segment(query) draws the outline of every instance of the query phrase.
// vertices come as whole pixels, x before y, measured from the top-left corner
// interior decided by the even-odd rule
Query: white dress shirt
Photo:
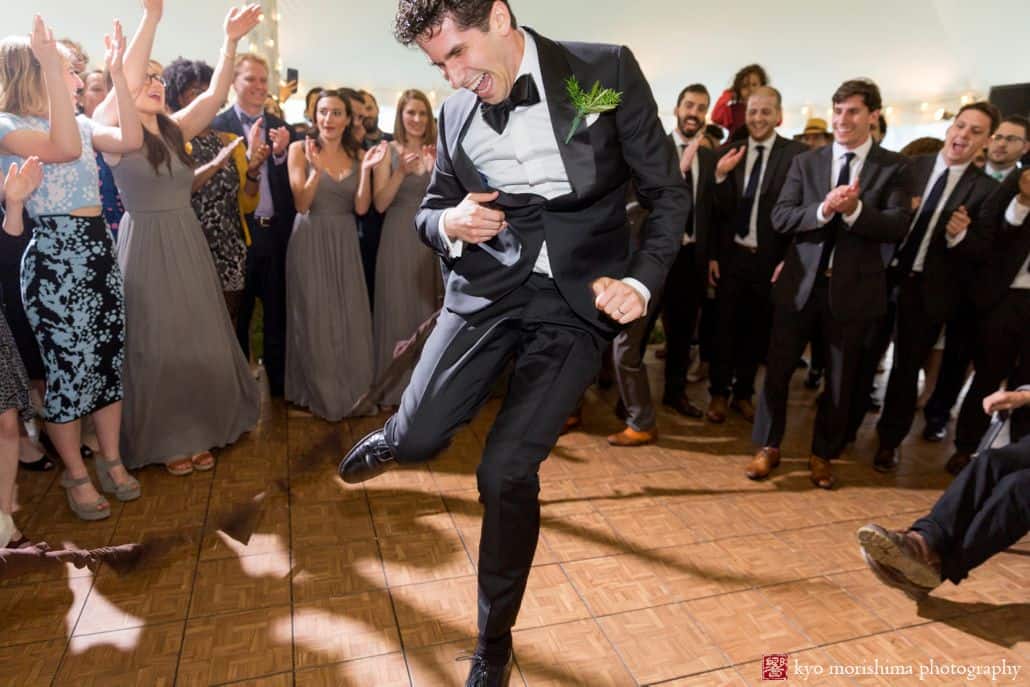
[[[763,141],[758,141],[749,136],[747,154],[745,162],[744,177],[745,188],[741,192],[745,191],[758,157],[757,146],[763,146],[762,163],[760,168],[756,193],[751,209],[748,226],[748,233],[745,237],[741,237],[734,232],[734,242],[745,247],[758,248],[758,236],[757,221],[759,205],[758,199],[764,180],[764,175],[768,165],[769,156],[776,137],[775,131],[769,138]]]
[[[499,135],[485,122],[477,105],[466,133],[460,144],[474,166],[484,177],[489,187],[511,194],[534,194],[550,200],[573,192],[561,155],[549,111],[546,91],[534,37],[519,28],[525,40],[524,54],[516,78],[525,74],[532,75],[541,101],[531,106],[518,106],[511,112],[507,126]],[[464,241],[449,238],[444,229],[448,209],[439,216],[438,232],[449,247],[451,258],[461,257]],[[534,264],[533,271],[553,278],[545,240]],[[650,300],[650,290],[635,278],[622,279],[643,296],[645,311]]]
[[[950,171],[944,190],[932,216],[922,240],[911,270],[918,272],[923,271],[926,256],[934,230],[945,207],[947,202],[970,163],[960,165],[948,166],[942,155],[938,154],[935,165],[921,196],[921,203],[909,228],[909,235],[922,211],[922,202],[926,201],[932,189],[940,177],[946,170]],[[954,237],[946,233],[946,240],[949,248],[953,247],[962,241],[966,235],[966,230]]]
[[[695,242],[697,234],[696,225],[696,220],[697,214],[696,209],[698,184],[700,177],[698,156],[696,153],[691,163],[691,173],[692,181],[691,185],[692,195],[692,201],[694,205],[695,211],[692,215],[694,223],[693,231],[689,235],[684,230],[681,240],[681,245],[685,246]],[[690,144],[693,139],[688,140],[684,138],[678,127],[673,129],[673,135],[678,155],[677,160],[677,167],[679,164],[679,160],[682,156],[684,148]],[[703,135],[703,129],[699,129],[697,135]],[[685,179],[685,174],[680,173]]]
[[[1017,167],[1016,163],[1007,168],[1001,168],[997,167],[989,161],[985,165],[984,171],[991,177],[1000,182],[1005,180]]]
[[[873,144],[871,136],[865,142],[853,150],[849,150],[835,141],[832,145],[832,159],[829,191],[835,188],[845,159],[845,155],[850,152],[856,155],[851,159],[849,177],[850,183],[854,184],[859,179],[864,163]],[[851,214],[842,216],[842,220],[849,227],[853,225],[860,215],[863,208],[863,202],[859,199],[856,208]],[[817,212],[817,220],[821,227],[832,219],[833,215],[827,216],[823,214],[823,202],[820,202]],[[835,248],[830,258],[828,267],[832,268],[835,255]]]
[[[1030,207],[1019,202],[1018,195],[1012,199],[1006,211],[1005,216],[1006,221],[1011,224],[1017,226],[1023,225],[1030,214]],[[1029,254],[1012,283],[1010,288],[1026,289],[1030,289],[1030,258]],[[1023,227],[1024,231],[1029,228]]]

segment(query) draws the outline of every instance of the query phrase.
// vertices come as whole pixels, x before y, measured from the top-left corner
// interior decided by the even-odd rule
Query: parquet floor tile
[[[72,638],[53,685],[61,687],[134,687],[141,685],[160,687],[171,687],[175,682],[176,667],[183,636],[183,622],[176,622]]]
[[[203,561],[198,564],[190,611],[190,617],[222,614],[242,610],[253,610],[290,603],[290,566],[288,552]]]
[[[702,630],[730,659],[733,664],[751,661],[769,653],[789,653],[810,647],[813,643],[794,628],[787,618],[767,602],[760,591],[750,590],[687,602],[687,608]]]
[[[295,659],[297,669],[329,664],[401,651],[389,593],[385,591],[376,591],[296,605],[293,614],[293,639],[296,649]],[[289,640],[289,634],[283,626],[281,633],[283,640]]]
[[[4,667],[0,674],[0,687],[24,687],[28,685],[49,685],[56,674],[67,643],[65,639],[56,639],[47,641],[0,647],[0,664]]]
[[[296,687],[385,687],[409,687],[410,681],[404,658],[400,653],[370,658],[311,669],[296,671]]]
[[[612,687],[633,686],[635,682],[618,655],[596,624],[589,619],[570,623],[516,632],[514,636],[518,664],[529,687],[552,687],[578,685],[593,687]]]
[[[190,687],[236,681],[293,670],[292,648],[288,632],[284,638],[281,628],[290,624],[291,610],[289,605],[253,611],[195,618],[187,621],[184,639],[179,662],[177,684]]]
[[[462,659],[472,655],[476,645],[475,639],[452,642],[406,651],[413,687],[452,687],[456,685],[463,685],[469,671],[470,662]],[[511,687],[526,687],[521,672],[517,664],[512,669]]]
[[[767,600],[817,645],[836,642],[889,630],[890,626],[856,601],[843,589],[826,578],[812,578],[810,579],[762,588],[761,592]]]
[[[76,577],[65,580],[0,588],[0,646],[27,644],[44,640],[67,638],[78,619],[93,582],[93,577]]]

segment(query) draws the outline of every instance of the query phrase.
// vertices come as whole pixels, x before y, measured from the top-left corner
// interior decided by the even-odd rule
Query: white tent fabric
[[[962,96],[985,96],[991,85],[1030,80],[1020,53],[1030,21],[1030,4],[1023,0],[994,0],[983,5],[944,0],[823,5],[799,0],[725,0],[708,4],[669,0],[641,0],[631,3],[601,3],[594,0],[510,0],[518,20],[553,38],[622,43],[632,47],[651,83],[664,118],[670,123],[676,94],[687,82],[704,82],[715,95],[728,85],[735,69],[754,60],[764,65],[785,98],[785,133],[800,129],[806,115],[825,117],[831,91],[845,78],[868,75],[881,85],[891,124],[912,132],[942,128],[933,119],[938,109],[956,110]],[[301,70],[301,92],[314,85],[366,87],[375,93],[384,109],[382,126],[392,128],[392,104],[400,91],[411,86],[435,93],[437,103],[451,90],[417,50],[401,47],[391,37],[394,1],[265,0],[265,6],[278,5],[280,65]],[[58,34],[82,40],[96,64],[102,56],[102,38],[114,16],[122,19],[130,33],[141,15],[138,0],[36,0],[6,4],[0,33],[27,32],[33,13],[42,13]],[[155,48],[155,57],[165,62],[179,55],[213,61],[220,45],[221,21],[231,3],[227,0],[166,0],[165,16]]]

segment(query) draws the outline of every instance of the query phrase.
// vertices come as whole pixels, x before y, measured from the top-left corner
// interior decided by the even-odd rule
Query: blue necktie
[[[766,146],[759,145],[755,147],[756,156],[742,199],[737,218],[737,235],[741,238],[747,237],[750,232],[750,220],[759,185],[763,162],[763,154]]]
[[[818,269],[818,273],[824,273],[828,268],[835,245],[838,229],[844,224],[843,219],[838,212],[827,224],[825,228],[828,235],[824,241]],[[856,154],[852,152],[844,153],[844,161],[839,172],[836,187],[849,185],[851,181],[850,165]]]
[[[930,223],[943,195],[951,170],[946,168],[944,172],[939,175],[930,192],[921,204],[920,210],[915,223],[904,245],[899,252],[897,258],[897,265],[903,274],[907,274],[911,270]]]

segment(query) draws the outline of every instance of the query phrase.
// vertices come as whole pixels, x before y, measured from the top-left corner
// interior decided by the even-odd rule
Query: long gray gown
[[[171,173],[162,165],[158,174],[139,150],[124,156],[112,169],[126,209],[118,234],[118,260],[124,276],[127,332],[124,372],[124,403],[121,430],[121,450],[126,467],[136,468],[230,444],[256,424],[260,413],[260,390],[239,347],[222,295],[222,288],[206,239],[190,202],[193,172],[172,155]]]
[[[409,174],[403,181],[385,215],[377,256],[376,271],[374,322],[377,379],[391,362],[396,344],[411,337],[416,330],[438,307],[437,303],[442,291],[442,279],[439,260],[435,253],[420,240],[414,227],[415,215],[422,201],[429,182],[429,174]],[[410,369],[398,382],[385,391],[381,402],[385,405],[399,405],[401,396],[410,378]],[[396,169],[401,160],[391,145],[392,169]]]
[[[354,212],[354,200],[358,179],[358,166],[357,162],[343,181],[337,181],[324,171],[309,212],[297,215],[289,244],[286,263],[287,303],[287,329],[285,395],[287,400],[311,410],[315,415],[334,422],[346,417],[359,397],[369,389],[373,378],[372,327]]]

